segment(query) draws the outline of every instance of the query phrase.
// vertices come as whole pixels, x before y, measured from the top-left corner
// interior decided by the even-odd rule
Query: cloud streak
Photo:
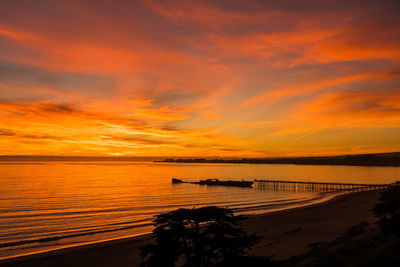
[[[306,1],[185,1],[34,1],[0,1],[0,123],[0,150],[5,154],[157,155],[249,156],[318,154],[355,153],[361,150],[370,152],[400,149],[396,137],[399,132],[398,106],[400,82],[400,15],[397,1]],[[376,142],[378,134],[385,136],[387,141]],[[363,135],[363,143],[358,143],[356,135]]]

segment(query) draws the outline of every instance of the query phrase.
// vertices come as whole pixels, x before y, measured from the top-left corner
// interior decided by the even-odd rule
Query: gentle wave
[[[56,217],[72,215],[81,215],[102,214],[117,212],[124,212],[140,210],[155,210],[164,209],[177,208],[185,206],[181,204],[159,205],[146,206],[136,207],[122,208],[102,209],[90,210],[55,212],[49,212],[45,213],[39,212],[35,209],[35,213],[29,214],[25,212],[31,212],[31,209],[20,209],[19,211],[11,210],[0,210],[2,213],[26,213],[20,215],[16,214],[17,215],[0,215],[0,219],[15,219],[22,218],[45,217]],[[227,205],[231,206],[244,204],[240,201],[233,202],[223,201],[213,202],[213,205]],[[150,214],[153,212],[143,212],[139,213],[135,213],[135,215],[143,215]],[[39,211],[47,211],[51,209],[39,209]],[[284,201],[282,200],[276,200],[279,201]]]
[[[254,178],[270,180],[277,179],[300,181],[366,183],[389,183],[395,181],[400,174],[400,168],[380,168],[329,166],[265,165],[194,164],[142,163],[132,163],[98,162],[94,164],[86,162],[27,162],[22,164],[15,163],[0,164],[0,257],[8,257],[71,245],[75,245],[148,232],[152,229],[151,222],[154,215],[179,208],[187,208],[214,205],[235,209],[238,214],[258,213],[296,207],[320,201],[319,192],[304,192],[280,191],[258,188],[209,187],[190,184],[171,185],[171,177],[177,177],[189,181],[197,181],[211,176],[223,180],[238,180]]]
[[[323,200],[324,198],[328,197],[328,194],[320,194],[319,196],[314,198],[295,201],[278,201],[281,203],[271,203],[253,206],[247,207],[237,208],[233,211],[240,212],[261,211],[270,210],[274,210],[282,208],[289,206],[300,206],[305,205],[316,202],[317,201]]]
[[[151,224],[153,223],[147,223],[143,224],[140,224],[111,229],[101,230],[94,231],[81,233],[73,234],[62,235],[49,237],[34,239],[23,240],[12,242],[4,243],[0,243],[0,248],[9,247],[14,247],[20,245],[30,244],[35,243],[40,243],[54,241],[69,238],[77,237],[81,236],[97,234],[101,233],[112,232],[130,229],[153,225]]]
[[[79,237],[97,234],[114,232],[149,226],[153,225],[152,220],[154,216],[135,221],[114,223],[99,225],[95,228],[89,227],[90,231],[84,231],[84,228],[78,229],[72,232],[79,232],[77,233],[70,233],[61,234],[33,239],[27,239],[9,242],[0,243],[0,248],[15,247],[25,245],[50,242],[70,238]],[[261,211],[277,209],[281,208],[285,206],[300,205],[310,203],[314,201],[322,199],[324,197],[321,193],[318,197],[307,199],[296,199],[294,198],[282,200],[265,201],[251,202],[227,205],[228,206],[238,213]],[[124,225],[121,227],[112,227],[112,226]],[[148,214],[157,215],[154,212]],[[183,206],[181,205],[172,205],[175,206]],[[111,227],[113,228],[106,228]]]

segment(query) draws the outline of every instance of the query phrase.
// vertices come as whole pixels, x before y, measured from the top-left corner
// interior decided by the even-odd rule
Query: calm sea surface
[[[254,213],[268,211],[301,205],[322,199],[318,192],[281,192],[256,188],[210,187],[191,184],[171,185],[171,178],[175,177],[190,181],[208,178],[239,180],[267,179],[330,182],[365,183],[390,183],[400,179],[400,167],[307,166],[293,165],[209,164],[190,164],[139,162],[40,162],[32,163],[2,162],[0,166],[0,258],[61,247],[144,233],[151,231],[151,220],[155,214],[183,207],[197,207],[207,205],[214,205],[233,208],[242,213]]]

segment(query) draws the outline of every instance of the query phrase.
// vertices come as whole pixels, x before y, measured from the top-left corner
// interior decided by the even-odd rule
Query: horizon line
[[[369,153],[351,154],[341,154],[323,155],[311,156],[313,155],[305,156],[275,156],[253,157],[248,157],[234,156],[230,157],[224,156],[166,156],[132,156],[122,155],[118,156],[114,155],[104,156],[90,156],[68,155],[0,155],[0,159],[15,158],[49,158],[60,159],[64,158],[85,159],[169,159],[167,158],[176,159],[182,158],[189,159],[191,158],[196,159],[204,158],[208,159],[212,158],[227,159],[254,159],[271,158],[269,159],[278,158],[316,158],[331,157],[352,156],[373,155],[396,154],[400,154],[400,151],[392,151],[390,152]]]

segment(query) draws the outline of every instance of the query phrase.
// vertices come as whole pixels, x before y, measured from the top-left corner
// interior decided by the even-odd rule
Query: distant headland
[[[400,166],[400,152],[393,152],[389,153],[360,154],[350,155],[326,156],[300,157],[276,157],[254,158],[207,158],[203,157],[181,158],[175,157],[171,158],[153,157],[139,157],[117,156],[94,157],[86,156],[46,156],[24,155],[0,155],[0,162],[35,162],[58,161],[115,162],[158,162],[181,163],[213,163],[246,164],[286,164],[309,165],[334,165],[357,166]]]
[[[217,159],[195,158],[191,158],[175,159],[171,158],[156,162],[190,163],[218,163],[241,164],[286,164],[309,165],[334,165],[357,166],[400,166],[400,152],[393,152],[391,153],[359,154],[355,155],[326,156],[304,157],[299,157],[253,158],[229,159]]]

